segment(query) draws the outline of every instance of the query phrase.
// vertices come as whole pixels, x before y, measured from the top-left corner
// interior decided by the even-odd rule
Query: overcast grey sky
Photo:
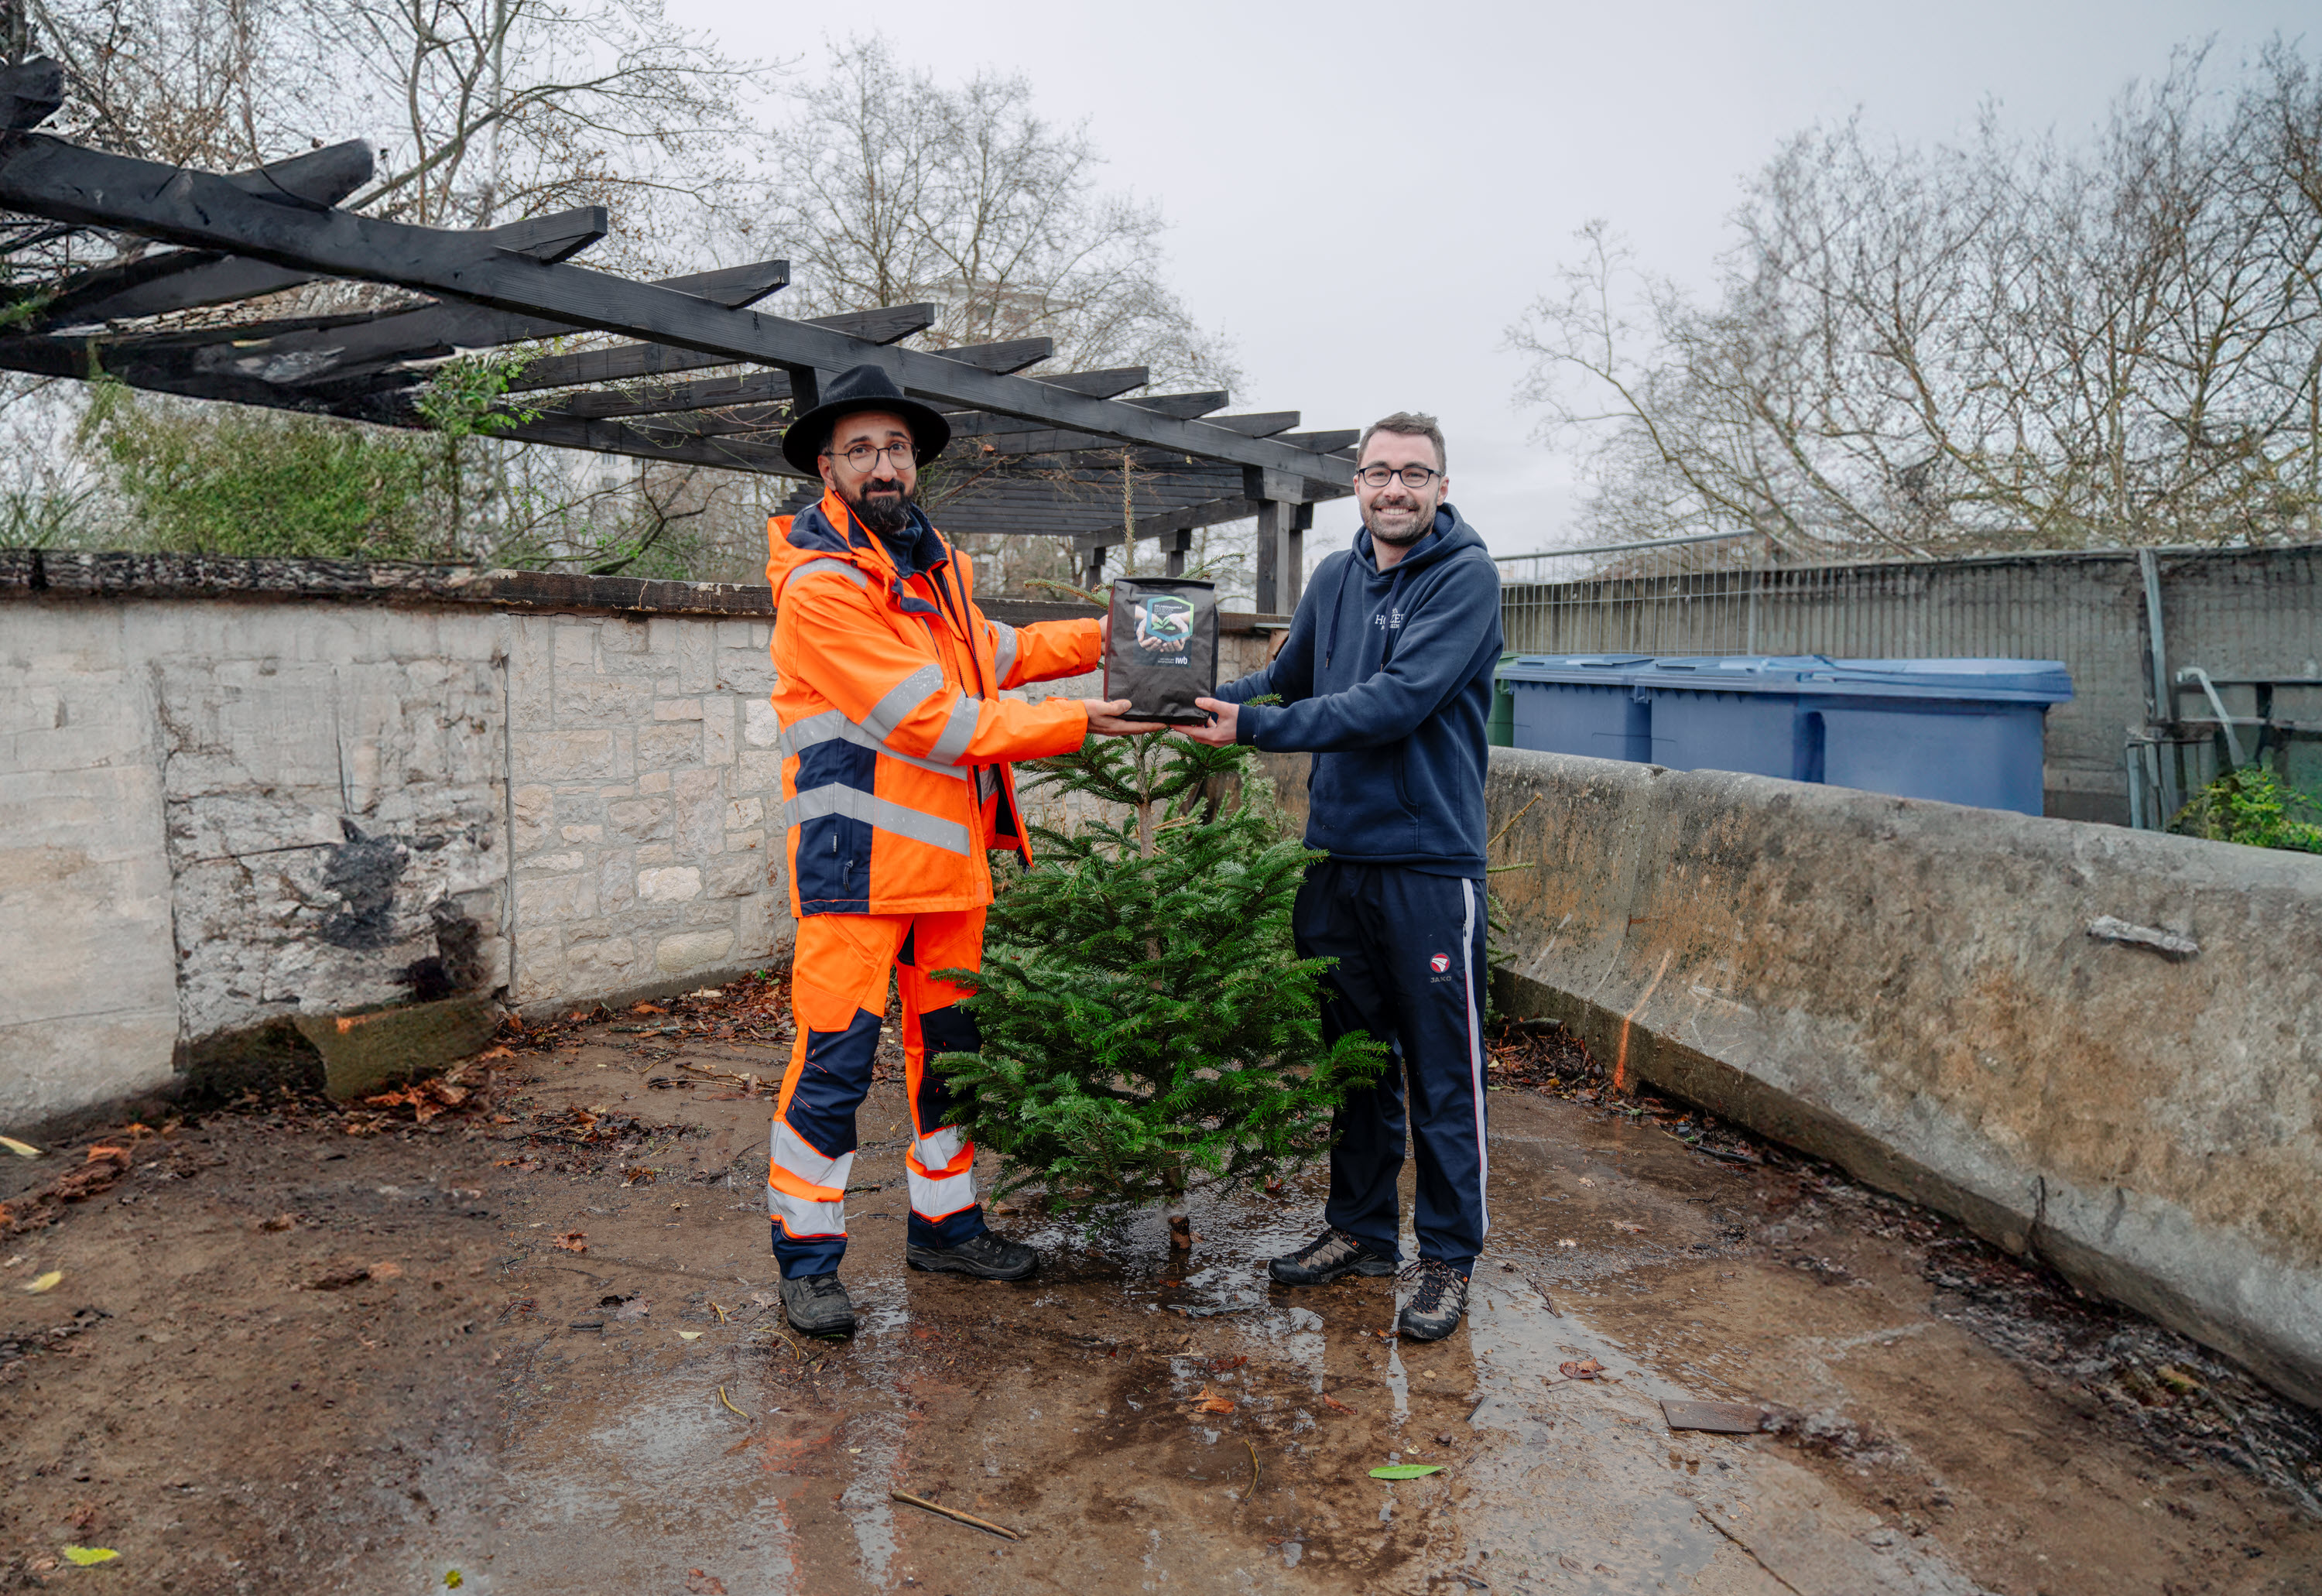
[[[1586,221],[1604,216],[1630,237],[1645,266],[1687,281],[1707,281],[1742,183],[1791,132],[1860,111],[1868,127],[1914,141],[1960,136],[1992,98],[2016,131],[2078,136],[2131,79],[2163,72],[2172,46],[2216,35],[2212,66],[2227,69],[2275,32],[2322,40],[2315,0],[1986,0],[1915,8],[1844,4],[1271,4],[1259,0],[1108,7],[992,0],[891,0],[855,12],[715,0],[672,0],[675,21],[712,30],[735,52],[816,67],[824,38],[882,30],[908,59],[951,78],[988,63],[1027,74],[1046,115],[1088,123],[1115,186],[1159,201],[1171,220],[1170,277],[1201,321],[1230,335],[1246,376],[1235,408],[1300,408],[1308,427],[1356,426],[1397,407],[1432,410],[1445,421],[1456,502],[1497,552],[1519,552],[1569,542],[1571,468],[1531,441],[1532,420],[1512,397],[1523,367],[1500,343]],[[1321,506],[1310,548],[1337,546],[1355,526],[1350,502]]]

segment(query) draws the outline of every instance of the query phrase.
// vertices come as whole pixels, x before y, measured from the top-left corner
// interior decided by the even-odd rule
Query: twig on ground
[[[725,1386],[721,1385],[718,1388],[719,1400],[730,1410],[748,1421],[752,1417],[735,1405],[727,1396]]]
[[[910,1492],[899,1489],[891,1491],[891,1498],[1000,1536],[1011,1541],[1019,1541],[1023,1538],[1015,1532],[984,1519],[917,1496]]]
[[[1258,1486],[1260,1475],[1258,1460],[1253,1442],[1245,1436],[1245,1445],[1249,1452],[1252,1467],[1252,1474],[1250,1483],[1242,1499],[1245,1503],[1254,1500]]]

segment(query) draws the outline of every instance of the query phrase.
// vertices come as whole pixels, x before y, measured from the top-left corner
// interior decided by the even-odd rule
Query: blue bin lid
[[[1657,658],[1632,670],[1631,679],[1648,687],[1736,692],[1810,693],[1818,696],[2052,703],[2071,700],[2073,691],[2068,670],[2061,661],[2006,659],[1832,659],[1822,656],[1702,656]]]
[[[1640,653],[1613,654],[1519,655],[1499,665],[1497,674],[1501,680],[1560,684],[1626,685],[1633,670],[1652,664],[1652,656]]]

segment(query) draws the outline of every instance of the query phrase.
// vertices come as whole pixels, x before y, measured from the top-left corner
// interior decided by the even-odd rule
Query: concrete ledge
[[[1608,1064],[1833,1161],[1874,1184],[1952,1213],[2001,1246],[2041,1256],[2081,1287],[2125,1303],[2233,1355],[2301,1401],[2322,1404],[2322,858],[1777,780],[1494,749],[1488,798],[1501,862],[1533,864],[1493,879],[1513,934],[1513,1004],[1568,1019]],[[1289,807],[1303,809],[1303,760],[1275,758],[1277,785]],[[2190,955],[2122,935],[2122,926],[2190,942]]]

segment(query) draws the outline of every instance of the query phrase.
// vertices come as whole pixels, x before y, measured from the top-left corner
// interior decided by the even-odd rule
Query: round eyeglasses
[[[1385,488],[1391,480],[1399,477],[1403,486],[1413,490],[1423,489],[1431,479],[1440,477],[1442,473],[1433,469],[1414,465],[1403,467],[1398,470],[1383,465],[1372,465],[1355,471],[1355,479],[1364,486],[1376,489]]]
[[[885,455],[893,465],[899,468],[911,463],[914,458],[914,444],[908,440],[893,441],[882,446],[859,442],[842,452],[841,456],[855,471],[868,474],[880,456]],[[825,450],[827,455],[835,451]]]

